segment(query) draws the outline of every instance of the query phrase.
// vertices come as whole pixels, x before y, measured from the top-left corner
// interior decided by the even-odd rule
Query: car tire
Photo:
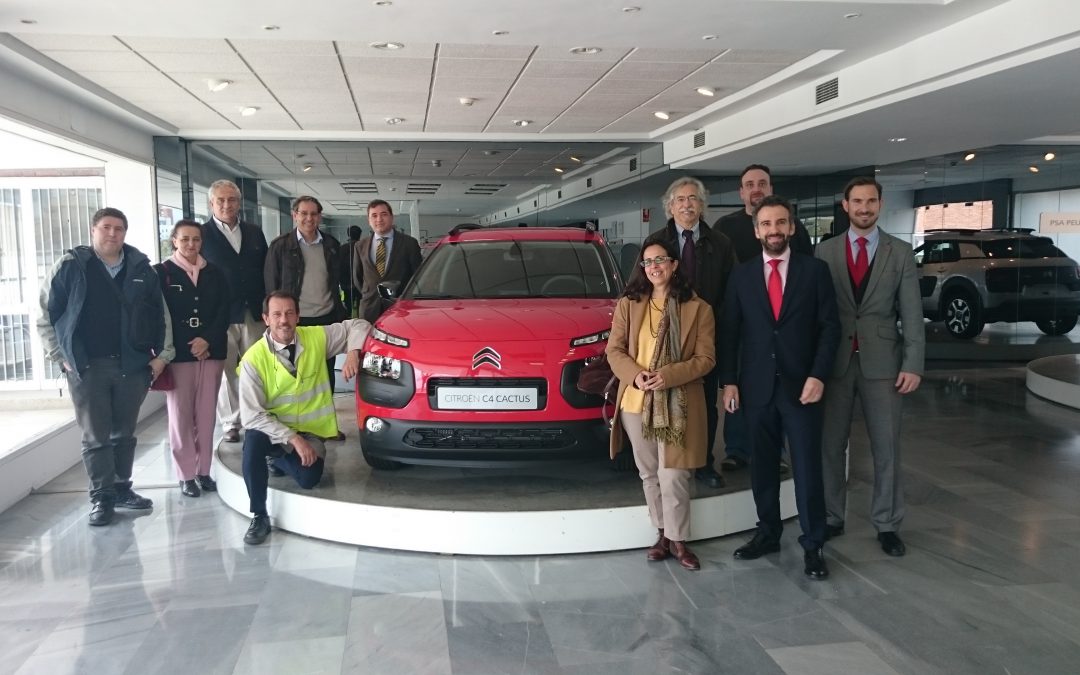
[[[1040,320],[1035,322],[1039,329],[1046,334],[1053,336],[1063,335],[1071,331],[1076,325],[1078,321],[1078,316],[1074,314],[1070,315],[1060,316],[1049,319]]]
[[[944,299],[942,312],[946,328],[952,336],[961,339],[971,339],[978,335],[983,329],[982,309],[978,300],[970,291],[959,289],[948,291]]]
[[[400,462],[381,458],[371,455],[362,449],[362,455],[366,463],[373,469],[383,471],[394,471],[402,469],[407,466]]]

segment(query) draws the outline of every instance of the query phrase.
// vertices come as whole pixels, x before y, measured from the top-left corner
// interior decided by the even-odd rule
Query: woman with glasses
[[[616,308],[606,353],[612,369],[619,381],[610,447],[612,458],[621,450],[623,431],[629,436],[652,523],[658,530],[658,541],[646,551],[648,561],[660,561],[672,556],[687,570],[700,570],[700,562],[685,544],[690,532],[690,483],[693,470],[705,464],[707,435],[703,376],[715,367],[715,325],[712,307],[696,296],[680,270],[675,245],[657,234],[644,241],[637,265]]]
[[[212,441],[216,420],[216,401],[226,359],[229,291],[223,271],[201,257],[202,227],[196,221],[182,220],[174,226],[171,237],[174,254],[155,267],[171,320],[176,356],[170,364],[175,385],[166,395],[170,446],[175,470],[183,495],[198,498],[202,491],[216,492],[216,484],[209,474],[213,450]]]

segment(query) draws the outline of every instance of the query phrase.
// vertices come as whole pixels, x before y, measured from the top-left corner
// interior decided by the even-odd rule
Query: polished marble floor
[[[671,562],[647,564],[641,551],[551,557],[489,558],[404,553],[330,544],[277,531],[263,547],[245,547],[240,541],[248,521],[213,497],[183,498],[170,478],[162,417],[145,425],[136,474],[139,490],[156,501],[153,512],[121,515],[110,528],[87,528],[83,478],[79,466],[0,515],[0,673],[92,674],[211,673],[588,673],[786,673],[791,674],[1076,673],[1080,648],[1080,413],[1039,400],[1025,390],[1023,367],[980,368],[941,363],[911,400],[905,427],[908,516],[903,530],[909,553],[902,559],[887,558],[877,547],[867,520],[869,477],[865,440],[857,428],[848,532],[825,547],[833,576],[823,583],[803,578],[794,522],[788,525],[781,553],[746,563],[731,558],[743,535],[699,543],[703,570],[690,574]]]

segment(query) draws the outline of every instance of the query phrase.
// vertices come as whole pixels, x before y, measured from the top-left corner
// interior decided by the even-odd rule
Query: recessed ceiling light
[[[596,54],[601,52],[603,50],[601,48],[592,46],[580,46],[578,47],[574,47],[569,50],[571,54],[580,55],[591,55]]]
[[[976,156],[976,153],[972,152],[968,152],[964,157],[964,161],[969,161],[973,160]]]
[[[498,154],[498,151],[494,150],[485,150],[484,152],[483,150],[483,155],[488,156],[494,156]]]
[[[259,108],[254,106],[246,106],[240,108],[240,114],[245,117],[254,116],[259,110]]]
[[[1028,167],[1028,170],[1033,173],[1039,173],[1039,169],[1036,165],[1032,165]]]
[[[402,118],[398,117],[389,117],[385,119],[385,123],[389,125],[396,125],[406,121]]]
[[[303,166],[302,171],[305,172],[310,172],[313,168],[311,164],[307,164]]]
[[[555,167],[554,170],[557,173],[564,173],[564,169],[563,169],[560,167]]]
[[[21,18],[20,23],[26,25],[34,25],[38,23],[37,20],[31,19],[22,19]]]
[[[393,155],[400,154],[402,150],[398,149],[389,149],[388,151],[387,149],[387,154]]]
[[[207,85],[210,92],[218,92],[222,91],[232,84],[234,81],[223,79],[207,79]]]
[[[652,114],[656,117],[662,120],[666,120],[670,119],[670,113],[663,111],[657,111]]]
[[[509,31],[503,30],[493,30],[492,33],[493,36],[504,36],[509,34]]]
[[[1057,155],[1053,152],[1047,152],[1044,156],[1044,160],[1048,161],[1052,161],[1056,156]]]
[[[404,43],[394,42],[384,42],[378,41],[369,43],[369,47],[381,50],[399,50],[404,47]]]
[[[441,160],[435,159],[431,161],[431,166],[436,168],[441,167]]]
[[[696,92],[704,96],[711,97],[715,96],[715,89],[708,87],[697,87]]]
[[[906,141],[908,139],[905,137],[893,137],[888,139],[890,143],[891,142],[896,143],[901,143]]]
[[[513,120],[513,124],[520,127],[524,127],[530,125],[532,122],[532,120],[524,119],[520,119],[518,120]]]
[[[718,36],[713,34],[707,34],[702,37],[703,40],[709,41],[718,39]]]
[[[852,19],[856,19],[862,16],[860,15],[862,14],[855,12],[851,12],[853,13],[847,13],[843,15],[845,19],[851,20]]]
[[[393,3],[392,0],[374,0],[373,4],[376,6],[383,7],[392,6]]]
[[[621,11],[624,13],[636,13],[641,11],[641,7],[637,6],[626,6],[628,7],[623,7]]]
[[[580,158],[576,156],[572,155],[568,157],[570,158],[569,159],[574,162],[580,163],[582,162],[581,158]]]
[[[472,97],[460,97],[458,100],[461,105],[467,107],[471,107],[475,103],[477,99]]]
[[[261,26],[262,30],[267,31],[275,31],[280,30],[280,26],[276,25],[265,25]]]

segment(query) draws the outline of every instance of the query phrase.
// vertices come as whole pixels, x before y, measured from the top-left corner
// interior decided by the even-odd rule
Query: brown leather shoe
[[[670,554],[668,548],[669,541],[664,534],[664,529],[659,529],[657,542],[647,549],[647,560],[652,562],[665,560]]]
[[[689,548],[684,544],[686,542],[669,540],[669,551],[678,561],[683,568],[688,570],[695,571],[700,569],[700,563],[696,555],[691,552]]]

